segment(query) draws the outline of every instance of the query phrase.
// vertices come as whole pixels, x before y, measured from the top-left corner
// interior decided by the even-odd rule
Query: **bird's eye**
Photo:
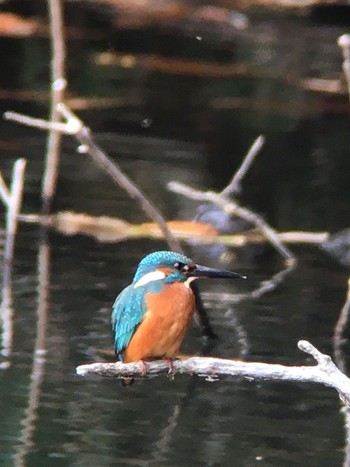
[[[190,272],[194,269],[195,269],[195,265],[191,265],[179,262],[177,262],[174,264],[174,268],[186,274]]]

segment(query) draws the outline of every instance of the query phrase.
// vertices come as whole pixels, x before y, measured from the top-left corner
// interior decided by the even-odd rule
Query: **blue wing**
[[[122,359],[122,352],[128,345],[139,324],[140,324],[146,312],[145,291],[143,287],[134,289],[132,284],[121,292],[116,299],[113,305],[112,312],[112,326],[115,336],[115,351],[121,361]]]

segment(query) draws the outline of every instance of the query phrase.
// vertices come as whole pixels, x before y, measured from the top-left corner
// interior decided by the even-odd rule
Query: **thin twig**
[[[73,124],[73,122],[66,123],[60,122],[57,123],[38,118],[36,118],[16,112],[12,111],[7,111],[4,113],[4,117],[6,120],[13,121],[20,124],[42,130],[49,130],[58,131],[64,134],[71,135],[76,134],[79,130],[81,126],[80,120],[75,120]]]
[[[234,175],[229,184],[221,191],[220,196],[229,198],[232,194],[236,194],[241,192],[241,186],[242,180],[248,171],[253,162],[254,162],[255,158],[262,148],[265,142],[265,139],[263,135],[260,135],[255,141],[244,158],[241,165]]]
[[[66,81],[64,76],[65,62],[65,48],[63,19],[62,4],[61,0],[48,0],[48,7],[50,19],[50,33],[52,54],[51,65],[51,98],[50,121],[53,123],[59,123],[61,116],[56,105],[64,100],[64,94],[66,86]],[[56,188],[59,164],[61,136],[60,132],[54,129],[50,129],[47,142],[47,147],[45,169],[42,184],[43,214],[47,214],[50,212],[52,200],[55,193]]]
[[[345,76],[347,84],[348,90],[348,95],[350,100],[350,34],[344,34],[338,38],[338,43],[339,47],[341,47],[343,55],[343,69]]]
[[[310,343],[306,341],[298,341],[298,347],[304,352],[312,355],[318,364],[313,366],[288,366],[277,364],[269,364],[257,362],[246,362],[242,361],[207,357],[193,357],[180,359],[173,361],[174,373],[196,375],[207,378],[212,378],[222,376],[236,376],[244,377],[252,381],[257,380],[287,381],[294,382],[320,383],[336,389],[344,402],[350,406],[350,379],[335,366],[330,357],[321,353]],[[78,366],[76,370],[78,375],[83,376],[90,374],[95,374],[108,377],[120,378],[140,375],[140,366],[138,362],[125,364],[118,362],[114,363],[96,363]],[[154,376],[168,372],[167,366],[161,359],[147,363],[147,376]]]
[[[181,183],[173,181],[168,184],[168,188],[175,193],[181,194],[192,199],[203,201],[208,201],[222,208],[227,212],[235,215],[243,219],[256,226],[280,254],[291,264],[296,262],[296,258],[292,252],[284,245],[282,243],[278,237],[277,232],[270,226],[266,222],[260,215],[246,208],[239,206],[236,202],[227,200],[217,193],[209,191],[205,192],[199,191]]]

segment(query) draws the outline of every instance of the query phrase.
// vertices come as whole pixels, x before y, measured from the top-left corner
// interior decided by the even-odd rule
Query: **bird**
[[[179,253],[172,251],[156,251],[145,256],[139,264],[131,284],[124,289],[117,297],[112,308],[112,327],[114,334],[114,348],[117,359],[123,363],[140,362],[142,375],[146,375],[147,361],[160,358],[164,359],[168,364],[169,372],[172,372],[172,362],[179,354],[181,345],[191,321],[196,308],[195,297],[191,287],[191,282],[199,278],[217,278],[228,279],[247,278],[239,273],[196,265],[193,260]]]

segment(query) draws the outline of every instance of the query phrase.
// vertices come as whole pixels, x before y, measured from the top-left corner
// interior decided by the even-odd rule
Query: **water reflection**
[[[28,454],[34,447],[34,437],[36,425],[38,417],[38,410],[40,402],[46,359],[46,345],[48,321],[49,301],[50,267],[50,249],[48,241],[47,231],[43,229],[38,254],[38,295],[37,318],[37,334],[35,340],[35,346],[33,354],[33,364],[30,377],[28,404],[24,412],[25,416],[21,423],[22,427],[22,432],[19,441],[19,446],[16,454],[14,460],[16,467],[23,467],[27,465],[26,458]]]

